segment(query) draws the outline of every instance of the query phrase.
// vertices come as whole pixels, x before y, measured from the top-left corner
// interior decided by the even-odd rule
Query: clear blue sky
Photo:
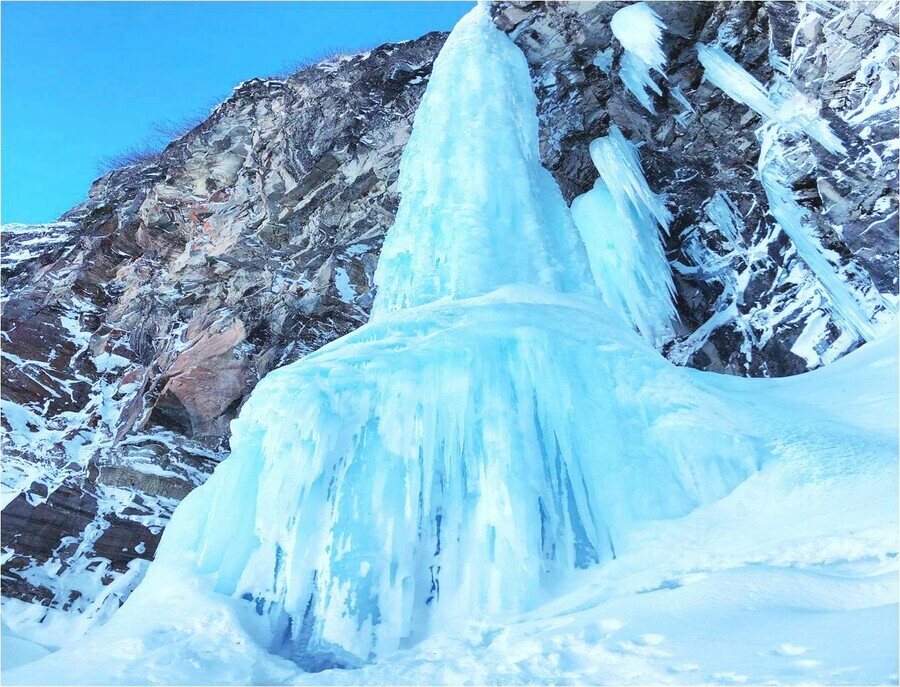
[[[153,135],[154,122],[184,119],[211,103],[225,98],[236,84],[251,77],[272,75],[301,60],[319,57],[330,49],[362,50],[384,43],[415,38],[432,30],[450,30],[473,2],[2,2],[2,210],[2,222],[49,222],[86,197],[91,181],[98,176],[97,160],[119,153]]]

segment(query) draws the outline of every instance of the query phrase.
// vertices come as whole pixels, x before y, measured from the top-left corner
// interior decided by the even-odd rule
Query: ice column
[[[582,243],[554,179],[540,164],[536,103],[524,54],[505,36],[492,26],[486,9],[479,7],[457,25],[436,60],[428,88],[417,111],[413,131],[402,158],[399,185],[402,200],[394,224],[386,238],[375,276],[378,292],[371,317],[445,298],[463,298],[485,294],[503,285],[524,283],[548,287],[564,293],[595,293]]]
[[[651,341],[657,345],[672,335],[672,321],[678,318],[673,299],[674,290],[671,269],[665,254],[661,231],[667,234],[670,215],[660,197],[651,190],[644,176],[636,147],[625,139],[618,127],[612,126],[608,136],[594,140],[590,147],[591,157],[600,175],[592,190],[574,199],[571,210],[586,247],[596,282],[607,305]]]

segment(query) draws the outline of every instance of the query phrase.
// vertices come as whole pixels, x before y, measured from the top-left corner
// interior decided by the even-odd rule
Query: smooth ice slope
[[[651,76],[651,70],[665,77],[663,69],[667,59],[661,48],[662,37],[665,25],[659,16],[645,2],[637,2],[625,6],[614,14],[610,22],[612,32],[625,50],[619,66],[619,75],[626,87],[650,113],[656,113],[648,88],[661,96],[662,92]]]
[[[897,510],[896,347],[863,348],[815,377],[772,381],[725,378],[672,366],[597,298],[568,291],[584,281],[585,259],[578,249],[560,265],[574,264],[576,274],[524,284],[514,269],[514,282],[473,297],[430,287],[407,293],[366,326],[262,380],[233,426],[233,454],[177,510],[145,579],[110,623],[66,649],[3,674],[6,684],[176,684],[632,682],[896,682],[896,514]],[[470,53],[511,46],[480,7],[462,21],[445,46],[428,89],[433,105],[458,106],[442,94]],[[516,121],[533,124],[531,104],[514,92],[528,77],[523,61],[500,90],[478,91],[486,113],[496,110],[492,98],[522,109]],[[417,117],[417,127],[460,126],[479,139],[492,123],[473,105],[471,121]],[[485,289],[494,278],[455,264],[456,252],[433,252],[437,274],[468,274]],[[488,224],[462,222],[463,239],[476,252],[495,241]],[[420,146],[404,171],[440,166],[445,150]],[[478,198],[478,175],[458,177],[446,198]],[[548,264],[546,241],[519,244],[525,265]],[[477,158],[526,153],[504,145],[471,150]],[[473,215],[487,219],[498,199],[486,196],[472,206]],[[381,271],[386,285],[414,264]],[[428,221],[420,231],[440,234],[447,224]],[[358,665],[364,668],[309,674],[305,670]],[[540,208],[542,198],[518,198],[523,207]],[[558,208],[558,189],[543,201]],[[489,169],[489,160],[458,161]],[[528,183],[508,187],[535,193]]]
[[[591,142],[590,155],[600,175],[592,190],[573,199],[571,211],[586,247],[592,271],[604,300],[610,308],[654,344],[660,344],[673,335],[672,322],[677,319],[671,268],[665,254],[661,231],[667,233],[671,217],[661,198],[651,190],[644,176],[636,147],[625,139],[618,127],[612,126],[608,135]]]

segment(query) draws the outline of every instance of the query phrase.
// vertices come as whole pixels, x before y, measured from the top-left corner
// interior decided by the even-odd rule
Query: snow
[[[661,96],[661,88],[652,80],[651,69],[664,76],[663,68],[667,60],[661,48],[662,35],[666,27],[660,17],[645,2],[636,2],[625,6],[614,14],[610,22],[612,32],[625,51],[620,64],[619,75],[626,87],[650,113],[656,113],[647,88]]]
[[[53,590],[57,604],[56,609],[4,596],[2,616],[11,636],[55,650],[79,638],[92,626],[109,619],[142,576],[149,561],[132,561],[126,570],[114,569],[93,555],[93,546],[103,534],[110,520],[126,518],[140,523],[158,533],[176,506],[177,501],[109,486],[101,477],[91,488],[91,500],[96,499],[96,516],[82,536],[65,538],[59,546],[71,555],[63,566],[56,554],[41,560],[17,557],[14,562],[16,574],[35,586]],[[89,415],[84,411],[62,413],[49,420],[27,408],[4,400],[2,404],[7,446],[3,459],[1,503],[4,507],[21,495],[33,506],[38,506],[70,480],[82,481],[90,457],[105,468],[109,466],[166,475],[198,484],[207,476],[195,461],[178,458],[189,447],[182,438],[178,447],[167,433],[133,436],[121,443],[115,453],[105,451],[109,446],[109,438],[95,434],[93,445],[82,436],[67,441],[66,437],[82,429]],[[146,451],[136,445],[149,442],[161,444],[171,449],[167,472],[147,462]],[[215,458],[216,454],[197,447],[191,454]],[[13,553],[8,547],[2,555],[5,565]]]
[[[38,236],[28,240],[29,243],[37,243],[41,234],[48,233],[55,230],[60,231],[76,228],[76,223],[66,221],[42,224],[33,224],[9,223],[2,225],[2,233],[9,234],[38,234]]]
[[[896,682],[897,612],[896,566],[897,548],[897,341],[896,332],[817,372],[786,380],[746,380],[667,368],[729,399],[718,411],[745,411],[747,425],[762,435],[772,454],[762,467],[728,495],[678,519],[642,520],[617,547],[617,558],[600,567],[577,571],[557,596],[545,599],[529,612],[470,622],[452,630],[440,628],[417,644],[386,655],[359,670],[304,674],[280,657],[267,653],[252,604],[213,592],[214,576],[185,576],[179,565],[152,565],[147,585],[142,585],[112,622],[78,645],[79,653],[103,655],[102,664],[78,659],[72,648],[4,676],[8,684],[134,682],[188,683],[411,684],[575,681],[592,684],[666,684],[727,683],[742,675],[750,685],[768,681],[870,684]],[[573,311],[553,309],[562,325]],[[236,507],[221,493],[221,509]],[[659,383],[659,393],[670,393],[669,383]],[[461,304],[427,310],[467,309]],[[150,631],[147,618],[161,619]],[[381,341],[378,347],[391,350],[391,341]],[[446,333],[447,345],[459,342]],[[820,663],[796,665],[797,659]],[[399,358],[410,351],[394,349]]]
[[[2,629],[2,652],[0,652],[0,659],[3,671],[32,662],[49,654],[50,650],[39,644],[15,636],[5,625]]]
[[[827,333],[828,318],[822,310],[816,310],[808,319],[803,330],[791,346],[791,352],[803,358],[811,369],[817,367],[822,363],[822,356],[816,345],[824,340]]]
[[[585,250],[558,190],[540,166],[527,64],[507,37],[494,29],[481,5],[460,22],[441,51],[401,167],[401,205],[378,270],[377,316],[358,330],[263,378],[233,424],[232,455],[178,507],[143,582],[107,624],[44,658],[3,671],[4,684],[634,684],[897,683],[898,326],[832,365],[799,377],[777,380],[732,378],[673,366],[597,296]],[[646,228],[644,250],[659,244],[656,226],[666,227],[665,207],[647,188],[633,146],[613,132],[591,150],[609,195],[604,205]],[[727,198],[709,203],[706,213],[727,232]],[[22,625],[10,628],[13,636],[44,644]],[[658,268],[631,261],[633,270]]]
[[[660,344],[673,335],[672,322],[678,318],[673,301],[674,286],[660,231],[667,233],[671,217],[661,198],[651,190],[644,176],[636,147],[625,139],[618,127],[612,125],[608,136],[594,140],[590,147],[591,157],[600,175],[593,189],[573,200],[571,212],[585,245],[593,274],[606,304],[624,320],[633,326],[653,343]]]

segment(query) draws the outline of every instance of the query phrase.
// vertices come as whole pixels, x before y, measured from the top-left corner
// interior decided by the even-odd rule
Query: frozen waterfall
[[[525,58],[479,7],[458,24],[439,56],[402,163],[402,202],[376,274],[379,291],[371,323],[360,330],[263,379],[233,426],[232,456],[178,508],[160,547],[155,569],[177,564],[214,580],[217,593],[247,599],[269,630],[269,648],[307,668],[355,664],[427,636],[431,628],[529,610],[559,587],[571,571],[615,558],[617,538],[636,518],[680,516],[700,503],[720,497],[757,467],[755,448],[747,441],[720,457],[719,446],[735,432],[715,414],[716,401],[682,376],[598,302],[584,247],[557,187],[539,161],[535,103]],[[155,583],[151,572],[138,594],[150,593]],[[644,219],[643,204],[631,212]]]
[[[153,680],[162,683],[286,684],[300,679],[298,670],[388,665],[398,650],[415,651],[435,635],[472,637],[472,629],[542,611],[563,627],[552,606],[590,573],[611,568],[624,577],[656,565],[639,562],[642,552],[680,570],[686,564],[663,536],[635,549],[649,525],[700,513],[770,464],[791,428],[791,406],[770,390],[771,411],[736,381],[675,367],[662,358],[632,325],[656,337],[671,314],[671,288],[657,229],[669,216],[645,183],[635,151],[616,130],[591,150],[605,180],[586,196],[620,224],[614,236],[623,251],[634,236],[639,243],[614,266],[607,251],[586,249],[557,187],[540,164],[535,105],[526,59],[479,5],[457,25],[438,57],[401,166],[401,204],[376,272],[379,291],[370,323],[262,380],[232,425],[232,454],[175,511],[146,578],[111,622],[72,646],[4,677],[13,682],[76,682]],[[719,558],[692,553],[697,570],[728,564],[728,550],[771,529],[743,519],[758,498],[741,503]],[[591,587],[566,614],[576,614],[619,588],[607,582]],[[495,635],[479,630],[467,656],[488,650]],[[701,543],[720,521],[714,512],[696,528]],[[382,684],[408,679],[397,670],[371,679]],[[497,642],[504,661],[518,660]],[[414,666],[430,665],[427,650]],[[456,646],[451,639],[429,652]]]
[[[458,25],[439,56],[401,166],[402,203],[377,270],[378,294],[371,324],[292,365],[270,374],[260,383],[233,427],[233,455],[178,509],[159,550],[157,569],[179,558],[215,580],[217,592],[247,599],[269,625],[271,649],[309,668],[352,664],[425,637],[432,627],[527,610],[552,593],[570,571],[613,559],[618,535],[635,518],[679,515],[728,491],[757,466],[752,445],[740,445],[719,461],[717,443],[733,433],[710,413],[716,402],[684,380],[598,301],[583,244],[557,187],[539,161],[536,114],[527,65],[522,53],[477,8]],[[666,392],[654,391],[659,375],[669,378]]]

